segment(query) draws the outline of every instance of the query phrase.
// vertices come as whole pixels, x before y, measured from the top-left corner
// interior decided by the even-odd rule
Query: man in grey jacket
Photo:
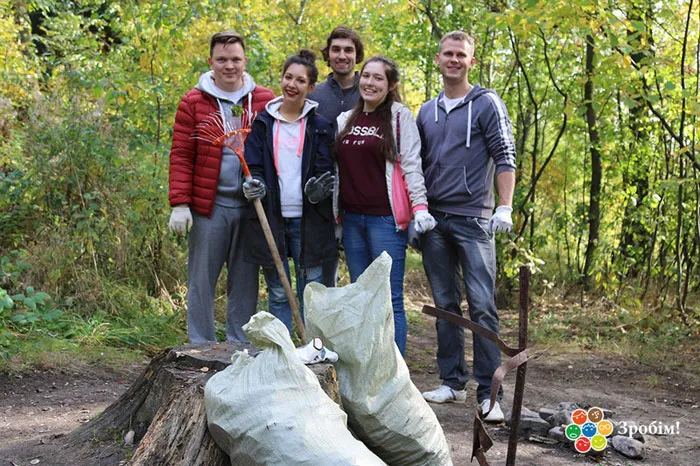
[[[423,264],[431,286],[436,307],[461,315],[461,283],[456,278],[460,267],[464,278],[471,321],[499,333],[499,322],[495,302],[496,263],[494,233],[511,231],[512,200],[515,183],[515,149],[510,121],[505,106],[495,92],[469,83],[468,72],[474,64],[474,39],[464,32],[454,31],[442,37],[436,61],[443,78],[444,90],[434,99],[424,104],[419,113],[417,123],[421,135],[423,167],[430,211],[437,221],[437,226],[422,237]],[[425,399],[434,403],[465,402],[468,371],[464,356],[464,330],[460,327],[438,318],[436,325],[438,340],[437,358],[442,384],[435,390],[423,393]],[[477,398],[488,422],[503,422],[503,413],[498,402],[490,409],[489,395],[492,377],[501,362],[500,351],[495,343],[475,335],[473,339],[474,362],[473,375],[478,385]],[[494,214],[494,176],[499,198],[498,206]]]
[[[317,85],[313,92],[308,95],[309,99],[320,103],[316,112],[329,120],[335,129],[337,118],[340,114],[353,108],[359,99],[359,74],[355,70],[356,64],[362,62],[364,58],[364,50],[363,43],[357,32],[350,28],[342,25],[335,28],[326,39],[326,46],[321,50],[324,58],[332,70],[325,81]],[[323,269],[323,284],[327,286],[336,286],[338,263],[338,259],[324,262]]]
[[[336,119],[340,113],[353,109],[359,98],[359,74],[355,70],[355,66],[364,60],[364,50],[363,43],[359,35],[351,28],[344,26],[337,26],[326,39],[326,45],[322,50],[323,57],[332,70],[325,81],[318,84],[314,90],[309,94],[308,98],[319,103],[317,112],[330,121],[335,125]]]

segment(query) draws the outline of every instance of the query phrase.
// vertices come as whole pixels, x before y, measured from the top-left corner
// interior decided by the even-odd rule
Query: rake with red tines
[[[245,110],[236,113],[235,109],[241,107],[234,107],[231,118],[222,120],[220,112],[215,112],[206,117],[198,126],[194,138],[208,142],[216,146],[227,147],[233,151],[240,160],[242,171],[247,182],[253,179],[244,156],[244,148],[246,139],[251,131],[251,125],[256,115]],[[253,198],[252,202],[261,225],[276,268],[292,311],[292,316],[297,327],[298,334],[303,343],[306,343],[306,334],[304,324],[297,303],[296,298],[286,273],[260,198]]]

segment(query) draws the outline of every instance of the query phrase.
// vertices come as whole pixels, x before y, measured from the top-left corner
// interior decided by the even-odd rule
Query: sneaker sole
[[[448,399],[443,401],[430,399],[424,396],[423,397],[424,399],[429,402],[438,404],[459,403],[463,403],[467,400],[452,399]]]

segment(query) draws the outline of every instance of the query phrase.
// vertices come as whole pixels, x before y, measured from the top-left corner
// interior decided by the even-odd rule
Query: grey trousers
[[[246,212],[246,207],[225,207],[214,205],[211,217],[206,217],[193,212],[193,222],[189,235],[188,245],[189,249],[187,313],[188,336],[191,343],[196,344],[216,341],[214,314],[214,303],[216,284],[222,268],[226,263],[228,272],[226,289],[227,295],[226,332],[227,341],[240,342],[248,342],[242,328],[256,311],[258,292],[258,276],[259,266],[244,261],[241,244]]]

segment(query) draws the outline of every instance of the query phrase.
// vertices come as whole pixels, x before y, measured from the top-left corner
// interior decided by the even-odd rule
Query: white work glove
[[[498,206],[495,212],[489,221],[488,228],[491,233],[510,232],[513,226],[513,224],[511,216],[512,212],[512,208],[508,206]]]
[[[342,244],[343,236],[343,229],[342,224],[335,224],[334,227],[334,231],[335,239],[337,243]]]
[[[435,219],[428,211],[424,210],[418,210],[414,215],[415,227],[416,233],[422,234],[433,229],[437,224]]]
[[[192,215],[188,206],[178,206],[173,208],[168,225],[170,231],[179,235],[185,235],[192,225],[193,220]]]
[[[251,179],[245,181],[242,186],[243,193],[247,200],[251,200],[257,198],[261,199],[265,197],[266,193],[266,188],[265,184],[261,181],[257,179]]]
[[[309,343],[303,346],[296,348],[296,353],[305,365],[313,364],[325,361],[333,362],[337,362],[339,358],[338,354],[324,347],[323,343],[320,337],[314,337]]]

